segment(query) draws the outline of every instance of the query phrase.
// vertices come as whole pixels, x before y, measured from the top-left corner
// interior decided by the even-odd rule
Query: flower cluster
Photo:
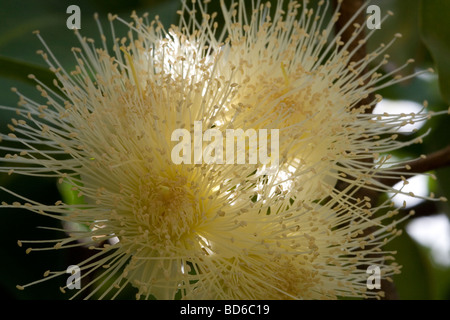
[[[41,54],[55,75],[54,88],[35,79],[44,102],[32,101],[15,90],[20,98],[16,119],[12,119],[10,134],[0,135],[10,153],[3,157],[0,172],[56,178],[60,184],[68,184],[76,194],[86,200],[83,204],[58,202],[53,205],[42,204],[0,187],[18,197],[18,202],[1,204],[3,208],[22,208],[72,224],[85,225],[84,231],[68,232],[65,238],[56,242],[38,240],[20,241],[19,245],[32,244],[26,252],[83,246],[93,251],[91,257],[79,263],[82,280],[95,273],[92,281],[84,283],[74,296],[114,298],[129,284],[137,288],[136,298],[173,299],[177,297],[189,299],[333,299],[341,297],[380,297],[382,291],[366,291],[367,266],[380,265],[383,279],[388,279],[400,269],[383,245],[402,232],[395,227],[401,219],[392,219],[398,212],[389,201],[377,203],[371,195],[382,192],[403,193],[377,181],[381,178],[400,176],[404,164],[390,162],[389,152],[418,141],[397,142],[397,129],[409,122],[427,119],[427,113],[378,117],[366,112],[380,100],[379,96],[363,106],[361,102],[381,88],[401,81],[392,77],[398,70],[382,75],[378,71],[387,61],[386,51],[390,45],[383,45],[360,61],[351,60],[356,49],[348,50],[359,38],[365,27],[357,25],[352,39],[344,44],[334,27],[340,9],[330,10],[330,1],[321,1],[315,10],[295,1],[281,2],[274,8],[256,1],[250,12],[241,0],[228,7],[221,0],[224,25],[220,26],[204,3],[182,3],[179,25],[166,30],[158,20],[151,21],[133,14],[128,38],[114,38],[112,47],[102,33],[102,47],[76,33],[82,47],[72,49],[77,65],[72,72],[65,71],[38,34],[48,52]],[[181,128],[193,133],[195,120],[203,122],[203,129],[279,129],[279,164],[275,167],[259,164],[174,164],[171,159],[173,131]],[[65,274],[65,271],[47,271],[44,278],[25,285],[18,285],[19,289]],[[109,19],[114,34],[113,21],[127,22],[110,14]],[[324,18],[331,11],[331,21]]]

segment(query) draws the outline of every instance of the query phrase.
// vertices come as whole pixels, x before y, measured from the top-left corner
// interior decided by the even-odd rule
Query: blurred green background
[[[16,87],[25,95],[38,101],[41,97],[27,78],[28,72],[44,78],[48,76],[45,63],[36,51],[44,48],[32,31],[38,29],[52,51],[64,67],[71,70],[75,64],[70,48],[78,44],[72,30],[66,29],[66,20],[70,15],[66,13],[67,6],[75,4],[81,8],[81,34],[99,40],[99,33],[92,15],[98,11],[106,36],[111,37],[106,19],[107,12],[118,14],[126,20],[133,9],[140,14],[148,12],[151,19],[157,14],[166,26],[177,22],[176,10],[181,6],[179,0],[131,0],[127,1],[89,0],[77,1],[55,0],[0,0],[0,105],[15,106],[19,98],[9,88]],[[381,7],[383,13],[391,9],[396,15],[388,19],[369,41],[369,48],[373,48],[381,42],[387,43],[396,32],[404,34],[389,51],[391,58],[387,69],[402,65],[408,58],[414,58],[417,62],[403,74],[432,67],[438,71],[439,76],[418,77],[382,91],[384,98],[395,100],[428,101],[430,110],[447,110],[450,100],[450,63],[446,60],[450,55],[450,1],[442,0],[424,1],[418,0],[378,0],[371,2]],[[56,221],[26,211],[0,209],[0,299],[65,299],[70,295],[61,293],[58,288],[65,285],[65,278],[60,278],[19,291],[15,286],[40,279],[46,270],[65,270],[68,265],[76,264],[85,253],[83,249],[32,252],[26,256],[24,248],[17,247],[17,240],[51,239],[62,237],[58,232],[39,228],[36,226],[60,227]],[[430,247],[422,245],[405,232],[402,236],[390,243],[388,248],[398,251],[397,260],[403,267],[403,273],[394,279],[400,299],[450,299],[450,267],[433,259]],[[53,203],[61,198],[54,179],[38,179],[19,176],[0,175],[0,185],[32,199],[44,203]],[[415,135],[419,135],[431,127],[432,131],[423,144],[415,145],[404,149],[394,155],[400,158],[413,158],[441,149],[450,143],[449,117],[441,116],[428,121]],[[444,168],[434,172],[438,179],[429,183],[429,190],[450,199],[450,168]],[[414,209],[421,215],[449,214],[449,206],[444,203],[421,203]],[[12,113],[0,111],[0,131],[6,132]],[[12,202],[13,198],[8,194],[0,192],[0,201]],[[213,0],[210,6],[212,10],[219,11],[219,1]],[[115,23],[119,31],[126,32],[126,28]],[[134,297],[126,292],[122,298]],[[0,148],[0,156],[6,153]],[[412,136],[402,136],[406,140]]]

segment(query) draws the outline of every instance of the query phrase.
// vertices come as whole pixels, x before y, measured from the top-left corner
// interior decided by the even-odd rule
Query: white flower
[[[148,24],[134,14],[128,39],[114,39],[114,47],[109,49],[102,34],[102,49],[95,49],[88,39],[78,36],[82,47],[73,51],[78,63],[73,72],[67,72],[51,53],[42,55],[57,77],[57,91],[36,80],[45,102],[33,102],[19,93],[20,105],[10,127],[11,133],[2,135],[3,140],[21,143],[23,150],[11,149],[0,172],[59,178],[59,183],[68,183],[88,203],[77,205],[59,202],[54,205],[41,204],[17,195],[22,200],[4,208],[19,207],[64,221],[86,225],[88,231],[71,234],[47,248],[30,248],[26,251],[87,245],[94,253],[92,257],[79,263],[83,277],[103,268],[103,273],[75,293],[89,298],[101,289],[100,298],[115,298],[128,283],[138,288],[137,297],[172,299],[178,294],[183,298],[244,299],[318,299],[348,297],[381,296],[380,292],[366,291],[367,267],[374,264],[382,266],[384,279],[398,272],[400,268],[392,261],[392,253],[383,251],[383,244],[402,232],[394,228],[398,222],[389,219],[398,212],[387,202],[374,206],[368,196],[360,198],[357,192],[363,187],[376,192],[393,191],[375,179],[389,175],[400,175],[399,170],[385,167],[388,157],[381,155],[409,144],[396,142],[395,129],[402,124],[399,117],[378,117],[365,113],[366,106],[356,107],[361,100],[382,87],[394,84],[398,79],[384,82],[390,75],[380,76],[376,71],[385,61],[384,57],[376,68],[365,71],[389,46],[382,46],[362,61],[351,62],[352,52],[347,52],[348,45],[332,35],[336,16],[327,24],[322,17],[329,2],[321,2],[317,13],[289,0],[287,13],[282,11],[282,2],[271,12],[269,5],[255,4],[250,18],[246,18],[244,1],[240,0],[229,9],[222,3],[225,24],[223,33],[216,34],[218,25],[201,2],[190,7],[184,2],[179,26],[165,31],[158,20]],[[193,133],[195,121],[202,121],[204,129],[280,129],[280,164],[270,170],[259,164],[174,164],[171,159],[172,131],[183,128]],[[21,289],[66,272],[46,272],[46,278],[17,287]],[[410,114],[408,121],[416,121],[427,117],[426,113]],[[343,190],[336,187],[337,180],[348,184]],[[197,21],[194,8],[203,14],[203,20]],[[114,239],[112,244],[98,246]]]

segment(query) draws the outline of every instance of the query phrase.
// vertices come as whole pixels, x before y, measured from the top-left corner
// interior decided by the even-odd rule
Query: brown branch
[[[394,283],[389,281],[385,279],[381,279],[381,288],[384,292],[385,295],[384,295],[383,299],[386,300],[399,300],[399,296],[398,296],[396,288]]]
[[[440,209],[436,201],[423,201],[416,205],[407,209],[400,210],[400,214],[404,215],[408,215],[411,211],[415,212],[412,218],[423,217],[427,217],[432,216],[438,214]]]
[[[366,44],[361,45],[357,50],[355,50],[360,41],[364,40],[365,36],[365,32],[361,32],[356,38],[351,41],[353,34],[356,28],[352,25],[356,23],[362,26],[366,24],[366,17],[364,9],[355,19],[354,16],[366,2],[365,0],[344,0],[340,8],[340,16],[335,25],[337,32],[342,31],[341,40],[345,43],[349,43],[348,51],[354,53],[350,61],[357,62],[365,59],[367,54]],[[371,102],[375,100],[375,97],[374,93],[370,93],[367,97],[362,99],[355,107],[355,109],[364,105],[368,106]],[[346,29],[343,29],[346,23],[352,19],[354,19],[354,23]],[[366,109],[366,113],[372,113],[374,106]],[[337,7],[338,0],[333,0],[334,6]],[[362,72],[362,74],[366,73],[367,69]]]
[[[392,186],[403,180],[397,173],[424,173],[430,171],[439,169],[445,167],[450,166],[450,145],[447,147],[416,160],[411,161],[406,163],[404,168],[396,172],[396,175],[388,178],[378,179],[378,181],[388,186]]]
[[[345,44],[352,38],[352,35],[355,30],[355,28],[351,26],[347,29],[343,29],[346,23],[351,20],[364,3],[364,0],[344,0],[340,8],[340,16],[338,20],[335,25],[337,31],[342,31],[342,39]],[[364,44],[360,49],[356,51],[354,55],[352,60],[356,62],[361,60],[365,58],[366,54],[366,47]],[[348,51],[351,52],[355,49],[358,44],[358,41],[364,39],[364,35],[362,32],[359,37],[349,45]],[[363,10],[353,21],[361,25],[365,24],[365,17]],[[333,0],[335,7],[337,7],[337,0]]]

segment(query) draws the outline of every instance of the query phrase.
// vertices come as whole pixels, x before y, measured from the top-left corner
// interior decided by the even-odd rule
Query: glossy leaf
[[[29,78],[29,75],[32,74],[36,76],[41,82],[50,86],[53,86],[53,79],[55,79],[55,75],[49,70],[40,66],[35,65],[13,59],[8,57],[4,57],[0,56],[0,76],[16,80],[18,80],[34,84],[36,83],[35,80]]]
[[[421,252],[417,244],[411,239],[406,232],[402,236],[395,239],[384,248],[397,251],[396,257],[396,262],[403,266],[401,274],[393,276],[393,278],[399,299],[404,300],[427,299],[431,299],[430,276],[427,269],[425,257]]]
[[[446,0],[421,0],[420,13],[420,26],[422,39],[430,51],[436,64],[439,76],[440,87],[443,98],[450,104],[450,64],[448,60],[450,56],[450,21],[449,17],[450,7],[450,1]]]

